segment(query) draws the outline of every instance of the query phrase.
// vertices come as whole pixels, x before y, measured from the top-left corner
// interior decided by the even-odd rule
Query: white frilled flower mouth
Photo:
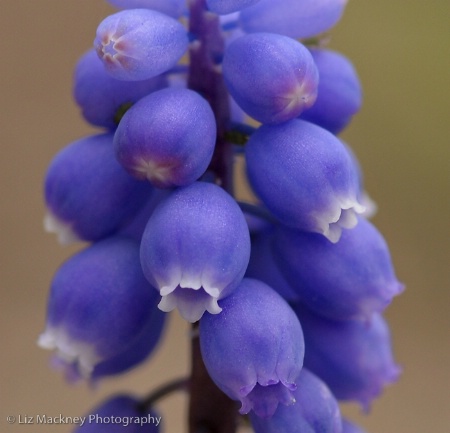
[[[280,403],[286,406],[293,405],[296,401],[293,392],[296,388],[296,385],[292,383],[283,383],[278,380],[272,380],[263,384],[257,383],[253,385],[245,387],[240,390],[240,398],[242,406],[239,411],[242,414],[248,414],[252,409],[259,417],[267,419],[271,417],[275,412],[279,404]]]
[[[341,236],[343,229],[352,229],[358,224],[358,215],[362,214],[366,211],[366,207],[361,204],[355,199],[337,199],[333,206],[328,212],[324,212],[319,215],[315,215],[315,219],[317,232],[323,234],[331,243],[337,243]]]
[[[192,281],[183,281],[175,286],[165,286],[160,289],[160,295],[163,297],[157,307],[164,312],[169,312],[177,308],[181,316],[186,320],[191,323],[198,321],[203,315],[206,310],[212,314],[219,314],[223,309],[218,305],[218,301],[220,294],[220,289],[201,285]]]
[[[66,363],[77,364],[80,375],[84,378],[89,378],[96,364],[100,362],[101,358],[96,353],[92,345],[85,342],[75,341],[61,328],[51,327],[47,327],[44,333],[40,335],[37,342],[38,346],[44,349],[52,350],[56,350],[56,357]]]
[[[51,233],[56,233],[58,241],[61,245],[69,245],[81,241],[77,234],[73,231],[72,225],[60,219],[49,210],[48,211],[44,218],[43,223],[45,231]]]

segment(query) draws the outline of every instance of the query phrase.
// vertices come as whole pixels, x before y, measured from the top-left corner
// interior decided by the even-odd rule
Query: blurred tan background
[[[376,401],[369,416],[364,416],[352,405],[345,405],[345,413],[353,415],[369,433],[450,433],[450,427],[450,137],[450,2],[446,0],[374,1],[350,0],[344,19],[334,30],[331,47],[349,56],[358,70],[364,89],[364,107],[343,136],[354,148],[364,168],[367,189],[380,208],[374,222],[388,240],[399,277],[408,287],[386,312],[392,328],[396,358],[404,370],[403,377]],[[121,379],[107,381],[94,391],[83,385],[72,387],[65,384],[61,376],[48,367],[49,354],[35,346],[35,340],[44,327],[47,290],[54,271],[76,249],[59,247],[54,237],[43,232],[42,180],[48,163],[56,152],[67,143],[92,131],[83,121],[71,99],[71,73],[77,58],[91,45],[97,24],[113,10],[103,0],[0,0],[0,47],[1,245],[1,306],[0,431],[7,433],[69,433],[71,426],[7,425],[6,415],[81,416],[113,391],[131,391],[143,395],[151,388],[188,371],[188,328],[176,317],[171,321],[167,336],[168,342],[151,362]],[[185,398],[176,394],[159,407],[168,433],[184,433]]]

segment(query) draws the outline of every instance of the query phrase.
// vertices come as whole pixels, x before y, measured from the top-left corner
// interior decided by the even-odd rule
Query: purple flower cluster
[[[93,48],[80,58],[74,73],[74,97],[86,121],[103,129],[99,134],[76,140],[60,151],[51,163],[45,180],[46,229],[57,233],[60,242],[87,241],[89,245],[62,264],[51,283],[46,326],[37,343],[42,347],[55,350],[54,362],[70,380],[86,379],[94,381],[130,370],[152,355],[163,334],[165,315],[176,309],[185,320],[198,325],[202,361],[216,386],[231,399],[240,402],[240,414],[248,414],[255,433],[348,433],[362,430],[342,418],[337,400],[356,401],[367,409],[384,387],[397,379],[400,371],[393,358],[389,329],[382,312],[403,289],[394,272],[388,247],[379,230],[368,220],[374,207],[364,190],[360,166],[351,148],[337,137],[361,106],[361,85],[352,63],[339,53],[306,44],[338,23],[347,0],[116,0],[108,1],[122,10],[102,20],[97,30]],[[130,419],[148,412],[134,397],[119,396],[105,403],[97,412]],[[255,203],[238,203],[233,178],[234,160],[243,156]],[[136,431],[160,432],[159,425],[133,426]],[[79,432],[116,431],[90,425]]]

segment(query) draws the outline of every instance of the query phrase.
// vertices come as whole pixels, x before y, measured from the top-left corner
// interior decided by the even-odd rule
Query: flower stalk
[[[207,12],[205,0],[191,0],[190,5],[190,11],[189,32],[197,38],[191,44],[189,52],[190,60],[188,80],[188,87],[200,93],[210,104],[215,115],[217,127],[217,138],[215,150],[209,169],[214,174],[215,182],[228,192],[232,194],[232,169],[233,145],[225,139],[230,120],[228,98],[223,78],[217,67],[217,62],[223,55],[224,43],[217,15]],[[192,340],[191,351],[191,366],[189,413],[188,417],[189,427],[189,433],[234,433],[237,428],[237,413],[238,405],[217,388],[209,376],[201,356],[199,339],[197,335]],[[194,336],[197,334],[198,322],[193,325]]]

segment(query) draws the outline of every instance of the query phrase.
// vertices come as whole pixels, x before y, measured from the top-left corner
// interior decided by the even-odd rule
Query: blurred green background
[[[403,295],[396,299],[386,312],[392,331],[395,355],[404,372],[398,383],[388,388],[366,416],[351,404],[343,409],[371,433],[450,433],[450,427],[450,154],[450,2],[446,0],[374,1],[350,0],[344,18],[333,31],[330,47],[347,55],[358,70],[364,90],[364,107],[342,136],[354,149],[364,169],[366,188],[380,208],[374,222],[389,242],[398,277],[408,286]],[[48,285],[57,266],[76,249],[58,247],[54,237],[43,233],[42,180],[48,163],[56,152],[67,143],[92,131],[82,120],[71,98],[72,69],[79,56],[91,45],[97,24],[113,10],[102,0],[0,0],[1,46],[0,90],[1,204],[1,306],[0,431],[10,433],[70,432],[70,426],[7,425],[6,415],[82,415],[109,393],[124,390],[144,394],[152,387],[188,371],[189,328],[175,316],[169,325],[167,346],[162,347],[153,361],[121,379],[108,381],[93,391],[83,384],[73,387],[66,385],[60,375],[48,369],[48,354],[36,347],[35,340],[43,329]],[[184,433],[185,397],[176,394],[160,406],[169,433]]]

